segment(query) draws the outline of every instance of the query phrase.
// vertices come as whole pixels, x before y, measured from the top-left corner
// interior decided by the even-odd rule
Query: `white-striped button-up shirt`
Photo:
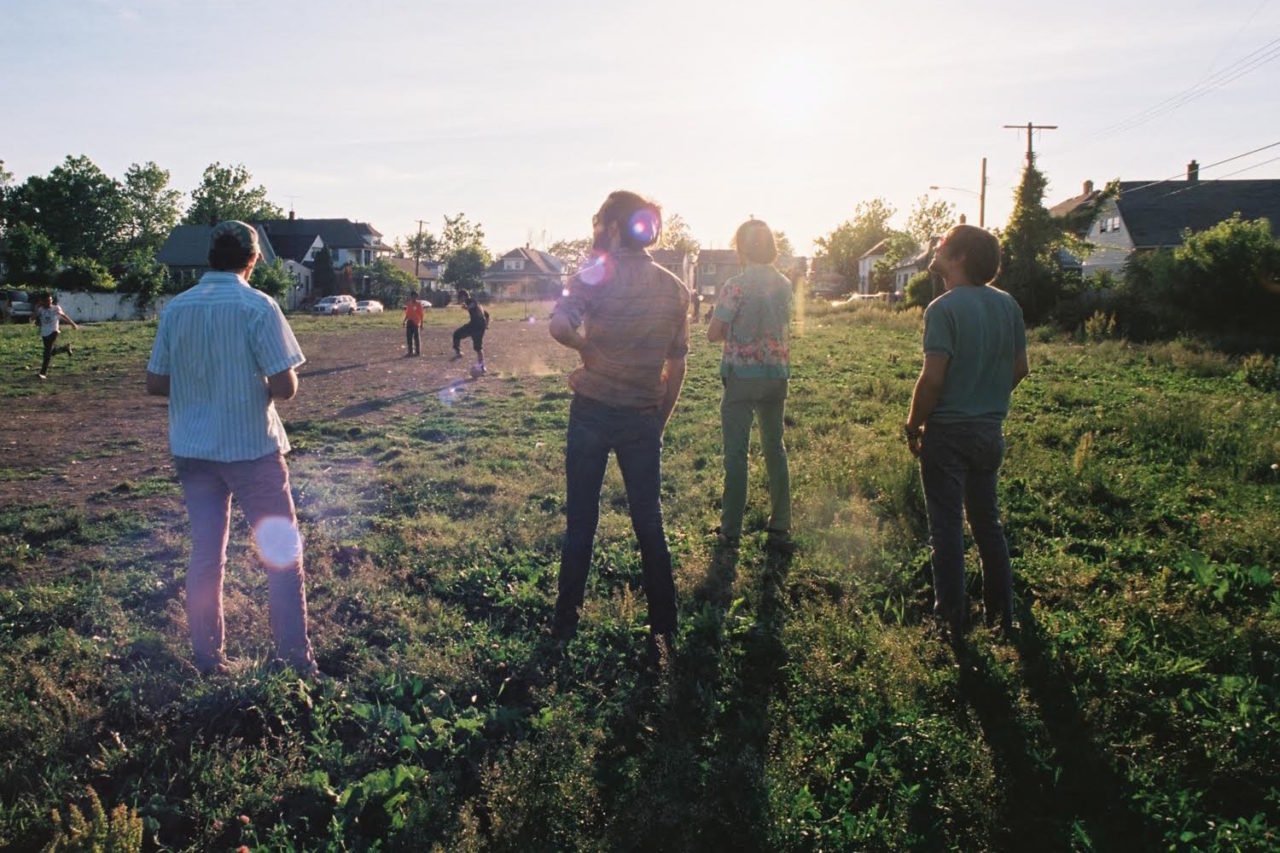
[[[153,374],[169,376],[169,434],[172,455],[221,462],[247,461],[278,452],[287,453],[290,447],[283,425],[269,396],[265,378],[303,363],[305,358],[286,319],[274,299],[254,289],[235,273],[214,271],[205,273],[198,284],[174,298],[162,313],[147,370]]]

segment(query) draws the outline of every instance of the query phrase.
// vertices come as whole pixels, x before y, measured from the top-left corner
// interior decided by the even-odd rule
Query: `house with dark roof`
[[[860,293],[865,294],[870,293],[872,275],[875,268],[887,255],[890,244],[890,238],[884,238],[857,258],[858,268],[858,288]]]
[[[313,292],[313,268],[314,257],[323,244],[318,235],[286,235],[276,234],[270,241],[277,255],[282,261],[286,270],[293,278],[296,284],[286,296],[284,307],[288,310],[293,310],[315,296]]]
[[[210,269],[208,261],[209,241],[214,226],[202,224],[176,225],[156,255],[156,261],[167,267],[171,280],[181,287],[187,287],[197,282],[202,275]],[[271,241],[261,226],[256,226],[260,251],[266,263],[275,263],[277,253]]]
[[[720,289],[726,280],[742,273],[742,268],[736,251],[730,250],[703,249],[699,251],[694,270],[694,283],[700,296],[713,301],[717,300]]]
[[[1199,180],[1199,165],[1193,160],[1188,166],[1187,179],[1174,181],[1120,181],[1113,197],[1104,195],[1094,201],[1096,207],[1082,236],[1097,248],[1081,261],[1083,275],[1104,270],[1119,271],[1134,252],[1152,251],[1181,246],[1185,231],[1198,232],[1206,230],[1238,213],[1245,220],[1264,218],[1280,226],[1280,179],[1246,180]],[[1051,208],[1050,214],[1062,215],[1077,196]],[[1086,190],[1092,192],[1091,184],[1086,184]]]
[[[681,250],[671,249],[651,249],[650,256],[655,262],[674,275],[688,288],[692,288],[695,264],[692,253]]]
[[[482,282],[494,299],[506,301],[555,299],[559,297],[565,283],[565,265],[561,260],[545,252],[525,246],[510,251],[498,258],[481,276]]]
[[[925,247],[913,254],[899,261],[893,266],[891,271],[894,277],[894,297],[901,296],[905,293],[906,284],[916,275],[927,270],[933,258],[937,245],[943,240],[939,235],[930,238]]]
[[[303,239],[319,237],[323,247],[329,249],[335,269],[352,264],[369,266],[378,255],[391,253],[392,248],[381,241],[381,233],[368,224],[347,219],[301,219],[291,216],[287,219],[267,220],[256,223],[274,240],[277,236]]]

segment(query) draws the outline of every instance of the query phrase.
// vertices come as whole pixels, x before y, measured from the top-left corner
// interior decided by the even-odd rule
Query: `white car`
[[[355,313],[368,314],[384,313],[384,307],[382,303],[376,300],[361,300],[356,303]]]
[[[357,302],[354,297],[350,295],[325,296],[317,302],[313,309],[313,313],[325,315],[355,314]]]

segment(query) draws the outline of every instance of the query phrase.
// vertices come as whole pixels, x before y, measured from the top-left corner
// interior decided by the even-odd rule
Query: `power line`
[[[1186,187],[1165,194],[1164,198],[1193,190],[1205,185],[1214,181],[1223,180],[1232,176],[1264,166],[1274,162],[1280,161],[1280,157],[1274,157],[1268,160],[1239,169],[1208,182],[1196,182]]]
[[[1276,147],[1280,146],[1280,140],[1267,145],[1199,167],[1203,171]],[[1184,173],[1180,172],[1169,177],[1138,186],[1129,190],[1131,193],[1175,180],[1184,178]]]
[[[1169,113],[1200,97],[1222,87],[1235,80],[1280,57],[1280,38],[1276,38],[1242,57],[1223,69],[1207,76],[1189,88],[1127,118],[1099,130],[1095,135],[1103,139],[1135,128],[1162,115]]]

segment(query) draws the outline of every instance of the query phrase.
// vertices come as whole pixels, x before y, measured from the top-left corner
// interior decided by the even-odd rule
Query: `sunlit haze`
[[[988,158],[987,225],[1004,225],[1026,149],[1026,135],[1005,124],[1058,125],[1033,137],[1038,163],[1050,180],[1049,203],[1077,194],[1083,181],[1160,179],[1181,175],[1191,158],[1200,161],[1203,177],[1280,178],[1280,146],[1216,167],[1216,162],[1280,141],[1280,60],[1280,3],[1252,0],[1047,4],[991,0],[972,3],[714,2],[585,3],[365,2],[181,3],[170,0],[110,0],[46,3],[0,0],[0,157],[17,182],[47,173],[68,155],[85,155],[118,180],[130,164],[153,161],[171,172],[171,185],[188,195],[210,162],[243,163],[275,203],[301,217],[343,217],[372,223],[388,242],[460,211],[483,226],[491,250],[590,236],[590,217],[610,190],[625,187],[651,196],[685,220],[704,247],[725,248],[740,221],[753,214],[787,233],[799,253],[851,215],[857,202],[881,196],[898,209],[898,226],[930,186],[976,223],[981,159]]]

